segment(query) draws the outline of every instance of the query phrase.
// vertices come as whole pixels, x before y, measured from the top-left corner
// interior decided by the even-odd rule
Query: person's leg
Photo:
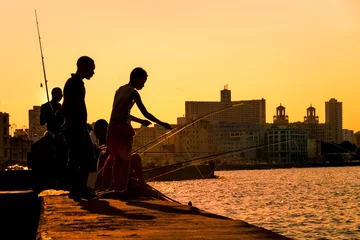
[[[107,141],[109,153],[115,157],[114,161],[113,170],[113,187],[115,191],[120,191],[122,192],[127,190],[127,187],[130,173],[131,159],[131,152],[133,131],[131,125],[125,124],[120,124],[118,125],[109,127]]]
[[[101,172],[102,174],[102,186],[104,189],[108,189],[111,187],[112,183],[112,175],[114,162],[114,158],[113,156],[109,154],[106,159],[103,167]]]
[[[68,163],[69,183],[70,197],[75,198],[80,198],[81,196],[81,190],[79,187],[80,177],[79,179],[80,171],[80,160],[82,156],[81,149],[82,149],[81,142],[81,138],[79,135],[79,131],[75,128],[70,126],[67,130],[66,139],[68,146],[69,150]]]
[[[97,176],[96,178],[94,190],[97,191],[99,191],[104,190],[102,186],[102,170],[109,154],[105,150],[100,153],[97,163]]]
[[[131,169],[134,171],[139,183],[140,187],[145,187],[145,183],[143,173],[142,164],[142,160],[139,154],[133,154],[132,157],[131,165],[132,165]]]
[[[128,153],[127,149],[123,146],[122,148],[119,148],[119,154],[115,159],[113,169],[113,182],[114,190],[117,191],[123,192],[127,190],[128,182],[130,173],[131,157]]]
[[[68,146],[67,146],[65,138],[63,134],[59,134],[57,137],[56,151],[56,155],[59,175],[58,176],[58,180],[60,181],[60,185],[62,189],[68,189],[68,174],[67,170],[68,150]]]
[[[84,155],[82,159],[82,165],[80,169],[81,171],[81,185],[80,187],[86,195],[91,192],[93,191],[91,189],[87,187],[88,178],[91,167],[95,160],[94,159],[94,151],[92,142],[89,134],[86,128],[84,128],[83,136],[84,138],[84,148],[83,153]]]

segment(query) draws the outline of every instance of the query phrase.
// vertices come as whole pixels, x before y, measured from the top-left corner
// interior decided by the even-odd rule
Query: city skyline
[[[0,12],[0,25],[3,36],[0,40],[2,86],[0,90],[0,111],[10,113],[10,121],[18,126],[28,125],[27,111],[46,102],[46,90],[39,85],[44,81],[34,12],[37,8],[49,88],[61,87],[74,71],[77,58],[84,54],[94,58],[96,65],[95,74],[91,81],[86,81],[86,99],[90,123],[100,118],[109,119],[114,93],[119,86],[128,82],[129,74],[134,67],[140,66],[148,71],[149,77],[144,89],[140,92],[147,109],[161,120],[174,123],[177,117],[185,114],[184,101],[219,101],[219,92],[226,83],[232,91],[232,100],[266,99],[266,120],[270,123],[280,103],[285,106],[291,122],[302,121],[310,104],[316,108],[321,122],[325,122],[325,102],[334,97],[343,103],[343,128],[359,131],[360,109],[357,105],[356,93],[360,86],[360,69],[358,65],[360,58],[360,45],[359,19],[360,3],[342,0],[292,2],[280,0],[275,3],[260,0],[213,2],[203,1],[174,3],[160,0],[151,2],[144,1],[128,2],[109,1],[105,4],[98,2],[89,2],[85,5],[80,3],[66,0],[59,3],[38,0],[33,2],[23,1],[3,3]],[[133,115],[142,117],[138,110],[134,108]]]
[[[316,116],[318,120],[318,124],[319,123],[326,123],[326,112],[324,112],[323,121],[319,120],[321,117],[319,116],[317,107],[310,104],[305,110],[304,108],[305,115],[304,113],[303,119],[293,120],[289,114],[287,114],[288,110],[286,106],[281,103],[275,108],[274,114],[272,116],[271,120],[266,119],[266,123],[271,125],[274,121],[273,117],[277,116],[276,110],[280,105],[286,109],[286,114],[288,118],[288,123],[304,122],[305,121],[304,117],[306,117],[306,112],[309,107],[316,109]],[[14,131],[17,129],[25,129],[25,128],[29,129],[31,124],[30,121],[29,116],[27,116],[27,124],[20,126],[12,121],[11,120],[11,113],[7,112],[3,112],[9,114],[10,124],[11,129],[12,127],[12,131]],[[254,99],[250,100],[235,100],[235,102],[248,101],[261,101],[259,100]],[[203,102],[215,103],[214,102],[220,103],[222,101],[200,101]],[[349,129],[344,127],[341,129],[348,130],[352,130],[355,132],[354,133],[359,131],[353,129]],[[195,103],[199,101],[194,100],[196,101],[185,102],[185,106],[188,103]],[[174,119],[176,120],[169,122],[172,124],[176,124],[177,119]],[[139,127],[139,125],[135,123],[133,123],[134,127]],[[97,119],[93,121],[88,121],[88,123],[94,123]],[[39,106],[33,106],[34,109],[41,107]],[[328,100],[329,101],[334,100],[338,99],[332,98]],[[184,114],[180,116],[175,117],[178,118],[186,115]],[[268,112],[266,106],[264,111]],[[265,107],[266,105],[266,99],[262,99],[265,100]],[[27,110],[32,112],[32,109]],[[325,106],[327,102],[327,101],[325,101]]]

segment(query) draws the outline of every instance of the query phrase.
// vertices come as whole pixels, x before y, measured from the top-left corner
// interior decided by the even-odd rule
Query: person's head
[[[103,138],[105,138],[107,133],[108,122],[104,119],[100,119],[96,121],[94,125],[94,129],[93,130],[95,134],[98,139]]]
[[[88,79],[88,80],[94,75],[95,65],[94,60],[91,58],[87,56],[83,56],[79,58],[77,62],[77,75],[78,75],[82,78]]]
[[[146,71],[143,69],[139,67],[136,68],[131,71],[130,76],[130,84],[135,88],[138,90],[140,90],[143,88],[148,76]]]
[[[52,98],[52,100],[59,102],[61,101],[62,97],[62,92],[61,88],[57,87],[56,87],[54,88],[53,88],[51,92]]]

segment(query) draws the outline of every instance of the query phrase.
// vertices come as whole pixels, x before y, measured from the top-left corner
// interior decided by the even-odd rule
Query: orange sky
[[[34,10],[37,9],[49,89],[58,86],[62,87],[75,68],[76,58],[86,54],[95,60],[96,68],[94,77],[86,83],[89,123],[101,118],[109,119],[114,92],[121,85],[127,83],[130,71],[139,65],[148,71],[149,77],[144,89],[140,93],[148,110],[161,120],[176,124],[176,117],[184,115],[185,101],[219,101],[220,91],[227,83],[232,93],[232,100],[241,100],[265,98],[267,105],[267,122],[271,122],[276,108],[280,103],[285,106],[291,122],[302,121],[308,107],[312,104],[316,109],[321,122],[325,122],[325,102],[334,97],[343,103],[343,128],[359,131],[360,109],[358,105],[358,95],[360,84],[360,3],[356,0],[307,0],[299,1],[277,0],[231,0],[215,1],[195,0],[171,1],[167,0],[107,1],[35,1],[3,1],[0,10],[0,74],[1,78],[0,99],[0,111],[11,113],[10,121],[20,127],[28,124],[28,110],[34,105],[40,105],[46,101],[45,89],[39,87],[43,77]],[[135,106],[133,114],[142,117]]]

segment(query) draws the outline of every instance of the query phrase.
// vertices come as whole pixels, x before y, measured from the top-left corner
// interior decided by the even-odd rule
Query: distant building
[[[265,158],[268,163],[286,164],[293,163],[299,163],[306,162],[308,158],[308,150],[307,146],[308,140],[308,134],[302,130],[283,125],[279,126],[274,125],[265,131],[266,142],[267,146],[265,154]]]
[[[260,124],[256,123],[252,123],[230,122],[218,121],[220,122],[211,122],[210,135],[211,149],[213,149],[213,152],[220,153],[229,152],[230,154],[223,157],[222,159],[228,163],[253,163],[261,161],[263,157],[264,148],[259,147],[264,144],[264,128]]]
[[[308,108],[307,118],[305,117],[304,123],[300,122],[296,123],[289,123],[289,118],[286,114],[286,108],[280,104],[276,109],[276,114],[273,118],[273,124],[269,124],[265,132],[265,141],[267,145],[265,153],[265,161],[269,163],[285,164],[292,163],[298,163],[307,161],[309,153],[313,155],[316,154],[316,146],[313,146],[311,141],[309,141],[309,133],[312,125],[319,126],[314,107]],[[311,149],[308,149],[308,143],[311,144]]]
[[[33,143],[33,141],[20,137],[11,137],[10,140],[10,156],[9,160],[17,162],[18,164],[21,163],[25,166],[27,165],[27,153],[31,151],[31,146]]]
[[[10,142],[9,137],[10,139],[9,126],[10,128],[9,119],[9,114],[4,112],[0,112],[0,164],[4,162],[5,161],[9,160],[10,152]]]
[[[290,123],[290,126],[300,129],[308,133],[309,139],[314,139],[325,142],[335,142],[334,133],[333,129],[336,127],[332,124],[328,123],[319,123],[319,118],[316,114],[316,110],[313,106],[309,105],[311,106],[307,109],[307,114],[304,118],[304,122],[298,122]]]
[[[251,123],[256,123],[265,126],[266,120],[266,106],[265,99],[255,100],[231,101],[231,91],[227,89],[227,85],[221,92],[220,102],[208,101],[185,101],[185,119],[196,119],[201,117],[207,114],[215,112],[222,109],[228,108],[230,109],[225,110],[209,116],[203,119],[209,121],[217,121]],[[234,105],[237,106],[230,107]]]
[[[192,121],[193,119],[189,117],[190,118],[188,118],[184,116],[182,117],[178,117],[177,120],[177,125],[181,126],[186,124]]]
[[[360,147],[360,131],[359,131],[355,133],[354,136],[354,143],[359,149]]]
[[[354,143],[354,132],[353,130],[343,129],[342,132],[342,140],[345,141],[349,141],[350,143]]]
[[[134,137],[133,146],[133,151],[140,153],[143,160],[143,164],[145,167],[153,165],[154,166],[160,166],[172,164],[175,162],[175,136],[167,138],[165,134],[168,131],[161,126],[155,123],[154,127],[146,127],[134,128],[136,133]],[[176,128],[176,125],[171,126]]]
[[[333,130],[334,142],[338,144],[342,142],[342,129],[343,125],[342,112],[342,102],[338,102],[335,98],[331,98],[328,102],[325,102],[325,110],[326,120],[325,122],[333,125],[334,126]]]
[[[289,123],[289,119],[288,115],[286,115],[285,111],[285,107],[280,104],[281,105],[276,108],[276,115],[274,115],[273,120],[273,124],[276,125],[287,125]]]
[[[42,126],[40,124],[40,115],[41,107],[39,106],[33,106],[33,109],[30,109],[29,112],[29,130],[28,134],[29,140],[35,142],[41,138],[44,134],[46,131],[46,125]]]
[[[176,151],[175,160],[176,162],[190,160],[201,157],[207,156],[213,153],[214,151],[209,129],[212,127],[209,122],[205,120],[202,120],[190,125],[179,132],[175,137],[175,153]],[[182,123],[180,122],[178,117],[178,123]],[[180,124],[178,125],[184,125]]]
[[[304,118],[304,123],[311,124],[319,124],[319,118],[316,114],[316,110],[311,104],[309,108],[307,108],[307,114]]]
[[[23,128],[25,129],[15,129],[14,133],[14,137],[16,137],[24,139],[28,139],[29,129]]]
[[[321,162],[321,141],[317,139],[308,139],[307,142],[308,155],[309,161],[314,162]]]

